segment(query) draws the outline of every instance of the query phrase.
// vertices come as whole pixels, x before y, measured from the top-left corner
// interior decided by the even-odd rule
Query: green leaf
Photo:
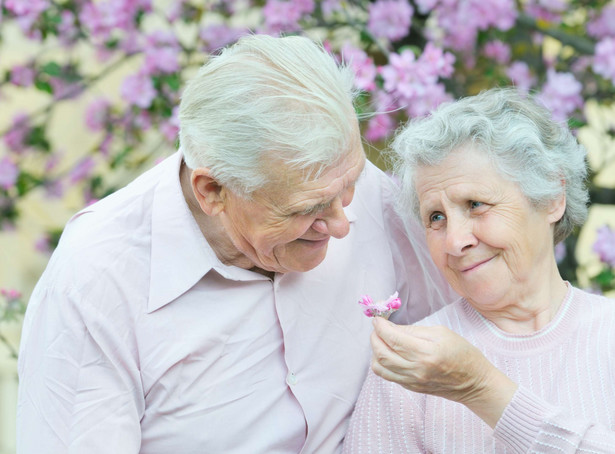
[[[43,183],[40,179],[35,177],[31,174],[27,172],[21,171],[18,177],[16,184],[16,188],[19,196],[23,196],[31,190],[39,186]]]
[[[572,117],[568,119],[568,127],[571,129],[577,129],[581,127],[585,126],[588,124],[586,122],[578,118],[576,118]]]
[[[41,73],[47,74],[51,76],[57,77],[61,75],[62,71],[62,69],[60,65],[54,62],[49,62],[44,65],[40,68]]]
[[[53,94],[53,89],[49,82],[40,80],[36,80],[35,82],[35,86],[38,90],[51,94]]]
[[[615,282],[615,274],[613,268],[605,267],[600,273],[592,279],[603,289],[609,289]]]
[[[168,75],[164,77],[164,81],[169,88],[173,91],[178,91],[181,85],[181,80],[179,74],[180,73],[174,73]]]
[[[114,155],[113,159],[110,164],[111,168],[113,169],[122,164],[128,156],[133,150],[133,148],[129,146],[127,146],[120,152],[115,156]]]
[[[48,152],[51,150],[50,144],[45,135],[45,128],[39,125],[32,128],[29,133],[26,142],[27,144],[38,148]]]

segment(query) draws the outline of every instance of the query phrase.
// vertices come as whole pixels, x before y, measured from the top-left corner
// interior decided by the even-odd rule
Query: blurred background
[[[439,104],[495,86],[512,86],[535,95],[549,108],[556,120],[567,123],[587,150],[591,200],[590,215],[585,225],[555,249],[563,276],[577,286],[615,297],[615,2],[571,0],[204,0],[0,0],[0,454],[14,454],[18,345],[23,312],[33,288],[56,245],[65,223],[77,210],[108,195],[177,149],[177,106],[185,81],[213,54],[245,33],[302,34],[322,42],[328,50],[355,70],[365,148],[370,158],[386,171],[387,165],[381,154],[396,128],[409,118],[424,115]]]

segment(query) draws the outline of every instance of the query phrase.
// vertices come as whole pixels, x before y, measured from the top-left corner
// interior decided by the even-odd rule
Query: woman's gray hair
[[[555,225],[554,242],[558,243],[567,237],[575,227],[583,224],[587,216],[588,192],[586,186],[587,169],[585,148],[579,144],[566,126],[553,121],[548,110],[530,97],[525,97],[513,88],[496,88],[454,102],[443,104],[427,117],[412,120],[398,131],[390,151],[394,172],[401,181],[402,187],[399,209],[418,215],[418,199],[413,179],[418,166],[436,166],[453,151],[469,144],[488,155],[500,173],[506,178],[517,183],[521,191],[536,208],[546,207],[565,191],[566,207],[564,215]]]
[[[208,167],[217,180],[241,196],[249,198],[250,194],[267,183],[273,160],[280,160],[292,167],[305,170],[307,176],[317,177],[321,170],[335,163],[361,140],[353,104],[357,94],[353,86],[354,76],[350,68],[340,65],[318,44],[305,37],[293,36],[278,38],[265,35],[246,35],[234,45],[211,57],[184,91],[179,109],[180,141],[186,163],[191,168]]]

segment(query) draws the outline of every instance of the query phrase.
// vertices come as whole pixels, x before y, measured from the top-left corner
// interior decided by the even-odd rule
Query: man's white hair
[[[276,37],[265,35],[249,35],[243,37],[234,45],[211,57],[185,89],[180,106],[180,141],[186,163],[191,168],[208,167],[217,181],[245,198],[267,183],[272,161],[280,161],[292,167],[305,170],[307,175],[316,176],[325,168],[340,160],[360,139],[353,103],[357,93],[353,87],[353,74],[349,67],[337,64],[333,57],[320,45],[305,37],[296,36]]]

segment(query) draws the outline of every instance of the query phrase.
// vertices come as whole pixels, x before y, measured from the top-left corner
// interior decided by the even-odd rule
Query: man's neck
[[[220,220],[217,216],[208,216],[201,208],[193,192],[191,182],[191,171],[183,161],[180,168],[180,183],[183,195],[192,214],[199,228],[210,246],[216,254],[219,260],[226,265],[231,265],[250,270],[266,276],[272,278],[275,273],[255,267],[253,262],[249,259],[235,247],[229,238]]]

